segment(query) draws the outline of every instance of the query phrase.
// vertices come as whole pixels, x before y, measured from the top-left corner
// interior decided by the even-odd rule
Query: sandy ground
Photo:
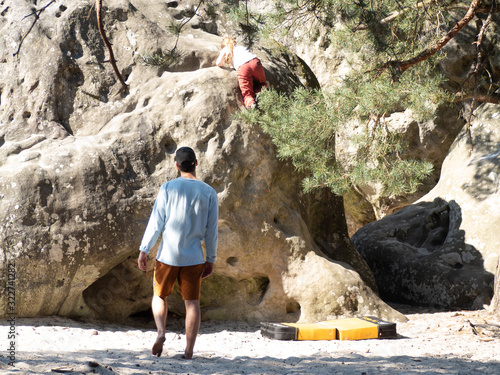
[[[9,374],[78,373],[123,374],[366,374],[500,374],[500,319],[491,316],[487,310],[443,312],[405,310],[400,305],[399,309],[409,318],[408,323],[397,323],[398,338],[389,340],[329,341],[279,341],[262,337],[259,325],[252,325],[240,322],[203,322],[195,349],[195,358],[189,361],[182,358],[185,341],[181,320],[171,319],[167,324],[169,329],[162,358],[152,357],[150,351],[156,335],[154,323],[150,322],[133,327],[100,323],[83,322],[56,317],[29,319],[16,319],[15,365],[10,367],[8,334],[11,329],[7,321],[0,321],[0,339],[2,350],[0,354],[0,373]]]

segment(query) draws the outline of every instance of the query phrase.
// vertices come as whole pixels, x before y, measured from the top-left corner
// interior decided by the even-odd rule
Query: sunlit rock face
[[[439,182],[434,189],[416,203],[359,230],[352,238],[354,244],[367,261],[374,273],[381,295],[389,299],[415,304],[454,307],[479,308],[490,302],[493,292],[493,278],[500,253],[500,212],[498,208],[500,203],[499,183],[500,165],[500,106],[489,104],[479,108],[471,128],[471,138],[465,127],[456,140],[444,162]]]
[[[32,12],[32,1],[15,1],[2,13],[0,45],[0,254],[3,267],[10,263],[16,271],[16,313],[20,316],[58,315],[95,317],[119,321],[149,308],[152,291],[153,251],[146,274],[136,268],[137,251],[159,187],[166,181],[177,177],[173,155],[179,146],[192,146],[199,158],[198,177],[216,189],[220,204],[219,251],[214,275],[203,282],[202,309],[205,319],[280,320],[315,321],[345,315],[377,315],[390,320],[405,319],[375,296],[376,287],[370,269],[348,241],[342,199],[326,191],[303,195],[299,176],[290,164],[278,160],[272,143],[259,127],[236,120],[235,114],[242,109],[235,72],[213,66],[222,38],[214,34],[214,25],[196,18],[188,24],[177,41],[167,30],[171,20],[178,20],[187,8],[174,2],[163,4],[146,1],[105,1],[104,24],[129,91],[123,92],[109,63],[108,53],[99,34],[92,3],[49,4],[23,41],[22,37],[32,21],[22,18]],[[297,60],[292,56],[282,60],[256,48],[264,64],[270,86],[284,92],[312,80],[297,74]],[[177,43],[179,53],[169,65],[149,65],[144,62],[161,48],[165,52]],[[176,292],[169,300],[170,311],[182,314],[182,304]],[[7,295],[0,295],[1,314],[7,312]]]

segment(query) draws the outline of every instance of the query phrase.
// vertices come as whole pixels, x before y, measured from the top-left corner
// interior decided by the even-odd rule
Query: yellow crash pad
[[[325,321],[316,323],[261,323],[261,334],[266,337],[281,340],[350,340],[396,338],[397,336],[395,323],[387,322],[375,317],[367,316],[359,318],[349,318]]]

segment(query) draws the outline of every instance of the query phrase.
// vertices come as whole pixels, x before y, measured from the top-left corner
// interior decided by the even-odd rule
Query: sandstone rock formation
[[[435,305],[447,307],[480,307],[490,302],[493,291],[493,278],[500,254],[500,239],[498,229],[500,225],[500,194],[499,190],[500,156],[500,106],[489,104],[478,108],[472,128],[472,147],[465,128],[460,134],[444,162],[440,180],[435,188],[415,204],[359,230],[352,238],[354,244],[364,257],[374,272],[381,295],[393,300],[425,305]]]
[[[120,320],[148,308],[151,296],[151,271],[143,275],[134,265],[140,243],[158,188],[164,181],[177,177],[172,158],[177,146],[190,145],[196,150],[199,162],[198,177],[216,188],[220,202],[220,247],[214,276],[204,281],[203,312],[205,318],[222,319],[314,321],[344,315],[373,314],[390,320],[405,319],[375,296],[373,277],[363,260],[348,241],[341,199],[323,191],[308,196],[301,193],[300,178],[289,164],[277,160],[271,141],[255,126],[242,123],[233,116],[241,109],[235,72],[213,67],[221,38],[206,31],[212,23],[196,18],[188,24],[178,41],[166,31],[171,20],[183,20],[191,7],[174,2],[162,3],[137,0],[106,0],[103,18],[120,68],[130,92],[122,93],[110,66],[105,63],[107,52],[100,37],[90,3],[51,4],[41,14],[33,29],[26,35],[33,18],[23,18],[33,12],[31,1],[3,1],[0,28],[0,209],[0,257],[3,270],[11,263],[16,269],[16,307],[18,316],[58,315],[95,317]],[[260,51],[272,87],[286,91],[312,78],[294,74],[292,60],[269,60],[264,50]],[[147,66],[144,56],[161,56],[177,42],[179,55],[168,65]],[[173,296],[169,308],[174,312],[182,313],[178,297]],[[6,312],[7,300],[3,293],[0,298],[1,314]],[[17,56],[13,55],[24,40]]]

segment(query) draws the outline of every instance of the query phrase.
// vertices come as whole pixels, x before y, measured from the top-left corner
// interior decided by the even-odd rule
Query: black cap
[[[196,157],[195,153],[192,148],[186,147],[180,147],[176,152],[175,160],[178,165],[184,167],[189,167],[195,165],[196,161]]]

